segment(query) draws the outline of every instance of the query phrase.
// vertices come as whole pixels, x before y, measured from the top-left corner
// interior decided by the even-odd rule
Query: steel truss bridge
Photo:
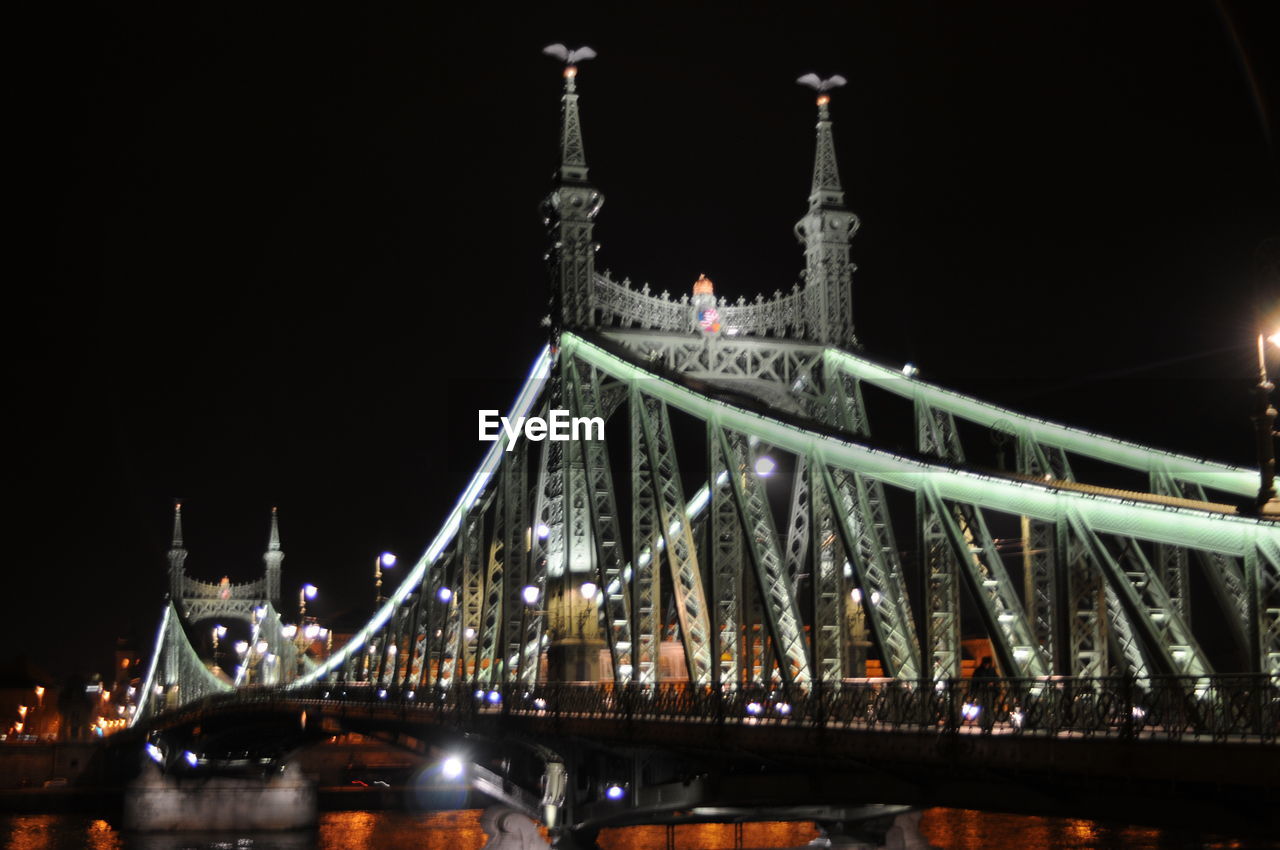
[[[819,97],[815,164],[808,211],[795,228],[807,258],[801,285],[752,302],[717,299],[708,280],[680,299],[595,272],[592,227],[604,197],[588,180],[573,66],[565,73],[559,177],[544,206],[551,246],[550,344],[538,354],[508,416],[534,418],[555,410],[606,421],[605,439],[495,441],[418,563],[366,624],[327,659],[290,660],[268,686],[232,691],[191,648],[178,606],[167,609],[137,716],[139,728],[173,730],[220,713],[311,711],[318,717],[493,732],[504,720],[523,735],[560,734],[625,746],[693,750],[699,727],[737,749],[780,758],[782,740],[814,764],[856,755],[872,763],[908,739],[937,762],[939,740],[976,742],[989,766],[1044,758],[1063,766],[1082,752],[1142,753],[1176,782],[1212,776],[1226,746],[1235,760],[1270,759],[1248,787],[1276,790],[1275,746],[1280,725],[1280,524],[1255,513],[1258,472],[1159,450],[1031,417],[942,388],[863,354],[853,335],[849,247],[858,219],[844,206],[826,90]],[[964,627],[981,629],[1002,678],[977,683],[962,678]],[[584,785],[550,783],[542,802],[580,812],[600,803]],[[1215,670],[1196,629],[1228,635],[1234,670]],[[258,637],[288,652],[274,608],[256,623]],[[589,764],[541,750],[544,764],[589,771]],[[993,440],[1012,450],[1006,469],[986,460]],[[1203,748],[1191,759],[1169,755],[1194,744]]]

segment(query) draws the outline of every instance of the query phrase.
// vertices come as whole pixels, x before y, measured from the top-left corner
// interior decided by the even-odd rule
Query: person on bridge
[[[994,722],[995,709],[996,683],[992,680],[997,679],[999,675],[993,664],[992,656],[984,656],[972,675],[974,681],[972,689],[974,700],[978,709],[978,720],[985,734],[991,732]]]

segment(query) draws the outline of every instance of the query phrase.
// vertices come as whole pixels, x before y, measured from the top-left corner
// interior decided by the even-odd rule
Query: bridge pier
[[[536,825],[526,814],[507,806],[491,806],[483,812],[480,824],[488,839],[482,850],[549,850],[550,846],[542,837]]]
[[[154,765],[146,764],[142,773],[126,790],[123,822],[126,830],[142,832],[195,831],[279,831],[313,828],[318,820],[318,803],[316,786],[288,765],[277,775],[269,778],[212,776],[181,778],[163,774]]]
[[[548,675],[549,681],[573,682],[599,682],[601,677],[601,652],[606,646],[605,642],[597,637],[569,637],[552,641],[547,650]]]
[[[847,824],[842,821],[817,823],[823,835],[811,842],[810,846],[837,848],[841,850],[932,850],[918,828],[923,812],[915,810],[897,813],[890,822],[882,818],[856,824]]]

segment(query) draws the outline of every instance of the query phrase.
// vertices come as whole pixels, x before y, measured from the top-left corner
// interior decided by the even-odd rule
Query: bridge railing
[[[303,701],[390,713],[406,713],[455,722],[497,715],[567,719],[784,726],[799,725],[865,731],[1145,740],[1242,741],[1274,745],[1280,742],[1280,680],[1268,675],[1217,675],[1213,676],[1002,679],[909,680],[879,679],[848,681],[803,693],[756,687],[723,689],[679,683],[616,687],[610,684],[566,683],[488,687],[461,683],[442,689],[411,691],[373,687],[366,684],[322,685],[286,693],[270,690],[212,698],[203,707],[226,703]]]

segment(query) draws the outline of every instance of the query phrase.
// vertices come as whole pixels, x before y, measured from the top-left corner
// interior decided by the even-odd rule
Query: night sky
[[[1247,416],[1253,339],[1260,322],[1280,319],[1280,279],[1258,270],[1280,257],[1280,180],[1277,167],[1280,55],[1268,3],[1067,3],[701,4],[555,5],[512,13],[458,4],[385,14],[313,8],[234,10],[223,4],[104,4],[12,32],[27,57],[9,130],[23,150],[9,161],[23,188],[12,207],[22,262],[10,267],[6,321],[10,498],[0,656],[23,654],[50,673],[106,670],[115,639],[132,631],[147,646],[162,610],[172,498],[183,498],[189,572],[211,580],[259,576],[271,505],[279,505],[286,592],[314,581],[322,620],[370,608],[373,556],[387,548],[412,561],[422,552],[484,450],[474,437],[477,408],[506,408],[545,335],[545,243],[537,209],[556,163],[560,68],[539,50],[554,41],[599,51],[578,76],[590,177],[608,198],[597,222],[599,268],[681,294],[704,272],[730,297],[790,288],[804,262],[790,229],[807,207],[815,115],[812,92],[793,83],[805,71],[850,78],[833,99],[836,141],[848,202],[864,223],[853,244],[855,328],[869,355],[919,365],[925,378],[1025,411],[1171,449],[1247,465],[1253,457]]]

